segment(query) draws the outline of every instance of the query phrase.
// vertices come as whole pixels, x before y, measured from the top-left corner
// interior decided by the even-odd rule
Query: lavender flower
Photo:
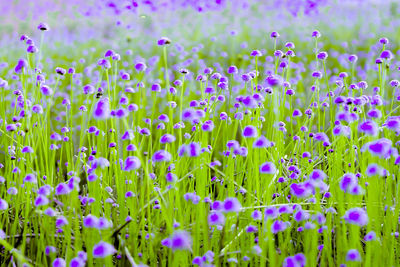
[[[111,255],[115,254],[116,252],[115,248],[110,244],[103,241],[101,241],[95,245],[92,252],[94,258],[104,258]]]
[[[275,174],[276,172],[276,168],[274,164],[275,163],[270,162],[267,162],[263,163],[260,167],[259,171],[261,172],[259,173],[266,174]]]
[[[352,208],[347,211],[346,212],[343,218],[345,219],[347,223],[354,224],[360,226],[365,226],[368,222],[368,216],[364,209],[360,208]]]
[[[137,169],[140,168],[141,164],[140,159],[134,156],[128,156],[125,160],[123,170],[126,171],[132,171]]]
[[[109,99],[107,98],[101,98],[96,104],[93,112],[93,116],[95,119],[102,120],[108,119],[110,115],[110,110]]]

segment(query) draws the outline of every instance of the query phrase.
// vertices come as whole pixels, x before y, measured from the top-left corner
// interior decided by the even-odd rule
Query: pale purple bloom
[[[83,220],[83,226],[89,228],[96,228],[98,224],[98,218],[95,216],[90,214],[86,216]]]
[[[227,198],[223,203],[223,207],[222,207],[224,212],[239,212],[241,209],[241,205],[237,198]]]
[[[110,114],[110,106],[109,99],[105,97],[105,98],[100,99],[96,104],[94,108],[93,115],[94,118],[99,120],[103,120],[109,118]]]
[[[152,159],[155,162],[167,162],[171,160],[172,158],[171,154],[168,151],[164,150],[159,150],[154,153]]]
[[[48,198],[46,196],[42,195],[38,195],[34,202],[34,205],[37,206],[43,206],[48,204],[49,202]]]
[[[285,222],[278,220],[277,220],[273,222],[271,226],[271,231],[273,234],[277,234],[276,233],[284,231],[287,227],[287,224]]]
[[[256,127],[252,125],[247,125],[249,126],[244,127],[242,134],[243,134],[243,137],[248,138],[253,138],[257,137],[258,133],[257,134],[257,129]]]
[[[259,173],[266,174],[275,174],[276,172],[276,168],[274,164],[275,163],[270,162],[267,162],[263,163],[260,167],[259,171],[261,172]]]
[[[350,249],[347,253],[346,257],[346,261],[355,261],[360,262],[361,260],[361,256],[358,250],[354,249]]]
[[[128,156],[125,160],[123,170],[126,171],[132,171],[137,169],[140,168],[141,164],[140,159],[135,156]]]
[[[8,204],[5,200],[0,198],[0,210],[7,210],[9,206],[8,205]]]
[[[347,223],[354,224],[360,226],[365,226],[368,222],[368,216],[365,210],[361,208],[355,207],[357,208],[352,208],[347,211],[346,212],[343,218],[345,219]]]
[[[211,211],[208,217],[208,224],[211,225],[224,225],[225,221],[225,217],[224,214],[218,211]]]
[[[366,135],[375,136],[378,134],[378,125],[373,121],[364,121],[366,122],[361,123],[358,128],[359,130],[360,131],[366,134]]]
[[[52,266],[55,267],[66,267],[67,265],[65,260],[61,258],[57,258],[52,262]]]
[[[108,256],[112,255],[117,252],[116,251],[114,247],[110,244],[103,241],[101,241],[95,245],[92,252],[94,258],[104,258]]]
[[[364,237],[364,241],[372,241],[376,240],[376,233],[373,231],[371,231],[367,233]]]

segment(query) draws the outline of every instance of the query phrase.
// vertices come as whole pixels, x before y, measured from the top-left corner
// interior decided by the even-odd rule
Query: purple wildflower
[[[241,204],[240,203],[237,199],[238,198],[226,198],[224,202],[223,203],[223,207],[222,207],[224,212],[240,212],[241,208]]]
[[[255,126],[249,125],[247,126],[245,126],[242,133],[243,135],[243,137],[248,138],[253,138],[257,137],[258,133],[257,132],[257,128]]]
[[[361,257],[359,251],[355,249],[351,249],[347,252],[346,257],[346,261],[354,261],[361,262]]]
[[[225,221],[225,217],[224,214],[218,211],[213,211],[209,214],[208,219],[208,224],[211,225],[224,225]]]
[[[346,212],[343,218],[345,219],[347,223],[354,224],[360,226],[365,226],[368,222],[368,216],[364,209],[356,207],[357,208],[352,208],[347,211]]]
[[[96,104],[93,112],[93,116],[95,119],[102,120],[108,119],[110,115],[110,108],[109,99],[107,98],[101,98]]]
[[[266,174],[275,174],[276,172],[276,168],[274,164],[275,163],[270,162],[267,162],[263,163],[260,167],[259,171],[261,172],[259,173]]]
[[[94,258],[104,258],[110,255],[112,255],[117,252],[116,251],[114,247],[110,244],[103,241],[101,241],[95,245],[92,252]]]
[[[135,156],[128,156],[125,160],[123,170],[126,171],[130,171],[135,170],[139,168],[140,168],[141,164],[140,159]]]
[[[372,136],[376,136],[378,133],[378,125],[373,121],[366,121],[362,123],[360,123],[358,128],[359,130],[360,131],[368,135]]]
[[[170,161],[172,157],[170,153],[168,151],[164,150],[159,150],[154,153],[152,159],[155,162],[166,162]]]
[[[67,265],[65,260],[61,258],[57,258],[52,262],[52,266],[55,267],[66,267]]]
[[[271,231],[273,234],[277,234],[276,233],[284,231],[287,227],[287,224],[285,222],[278,220],[277,220],[273,222],[271,226]]]

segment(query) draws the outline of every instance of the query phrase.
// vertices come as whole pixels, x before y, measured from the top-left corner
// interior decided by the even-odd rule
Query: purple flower
[[[192,242],[192,240],[188,232],[184,231],[175,231],[169,238],[162,240],[161,244],[164,246],[170,247],[173,251],[180,250],[191,250]]]
[[[169,172],[166,174],[166,178],[167,182],[171,183],[177,181],[178,178],[177,175],[171,172]],[[188,192],[187,194],[189,194]]]
[[[161,37],[157,42],[158,45],[161,46],[167,45],[171,43],[171,40],[166,37]]]
[[[208,224],[211,225],[224,225],[225,221],[225,217],[224,214],[218,211],[211,211],[208,217]]]
[[[28,65],[27,61],[24,59],[20,59],[14,69],[14,71],[18,74],[20,74],[24,68],[26,68]]]
[[[250,54],[250,56],[257,57],[263,56],[262,55],[261,51],[257,50],[253,50]]]
[[[255,148],[266,148],[270,147],[271,143],[265,136],[260,136],[259,138],[254,141],[253,146]]]
[[[32,106],[32,112],[36,113],[37,114],[43,114],[43,109],[41,105],[37,104],[37,105]]]
[[[125,160],[123,170],[126,171],[132,171],[137,169],[140,168],[141,164],[140,159],[135,156],[128,156]]]
[[[57,251],[56,247],[52,246],[46,246],[45,251],[45,253],[47,256],[51,254],[52,253],[58,252]]]
[[[257,137],[258,133],[257,132],[257,128],[255,126],[249,125],[247,126],[245,126],[242,133],[243,135],[243,137],[248,138],[253,138]]]
[[[389,50],[385,50],[381,52],[380,57],[380,58],[389,60],[393,59],[393,53]]]
[[[110,109],[109,98],[106,97],[101,99],[96,103],[93,113],[93,116],[95,119],[102,120],[108,119],[110,115]]]
[[[66,74],[66,70],[62,68],[58,67],[56,67],[55,70],[56,73],[62,76]]]
[[[273,87],[282,85],[283,81],[282,77],[281,77],[278,75],[270,75],[266,78],[266,82],[268,86]]]
[[[267,220],[268,219],[274,219],[278,217],[279,213],[276,207],[272,206],[271,207],[267,207],[265,210],[264,214],[265,214],[264,218]]]
[[[358,58],[358,56],[354,54],[353,54],[349,56],[348,59],[351,63],[353,63],[357,62]]]
[[[61,258],[57,258],[52,262],[52,266],[55,267],[66,267],[67,265],[65,260]]]
[[[49,87],[45,85],[42,85],[41,88],[40,88],[43,95],[48,96],[53,95],[53,90]]]
[[[111,64],[110,64],[109,60],[105,59],[106,58],[102,58],[98,60],[97,64],[103,68],[105,69],[109,69],[111,68]]]
[[[327,176],[322,170],[316,169],[314,170],[313,170],[309,176],[309,179],[313,181],[320,181],[324,180]]]
[[[361,257],[359,251],[355,249],[350,249],[347,253],[346,257],[346,261],[354,261],[361,262]]]
[[[151,86],[151,91],[156,92],[161,92],[161,88],[160,84],[156,83]]]
[[[72,190],[68,185],[64,183],[61,183],[57,185],[55,189],[55,194],[58,195],[64,195],[69,194]]]
[[[8,204],[5,200],[0,198],[0,210],[7,210],[8,208]]]
[[[257,233],[258,231],[258,230],[257,226],[252,225],[248,225],[246,228],[246,232],[249,233]]]
[[[47,208],[44,212],[44,214],[48,215],[46,216],[55,217],[56,215],[56,214],[55,210],[49,207],[50,208]]]
[[[159,150],[154,153],[152,159],[155,162],[166,162],[170,161],[172,157],[170,153],[168,151],[164,150]]]
[[[300,253],[297,254],[293,256],[290,256],[286,258],[285,259],[282,266],[285,267],[304,267],[306,263],[306,258],[304,254]]]
[[[121,136],[121,140],[132,140],[134,139],[134,135],[133,130],[128,130]]]
[[[272,33],[271,31],[270,37],[273,38],[278,38],[280,36],[278,32],[274,31]]]
[[[137,64],[136,62],[135,68],[138,72],[142,72],[146,70],[147,68],[146,64],[142,62],[138,62]]]
[[[59,216],[56,220],[56,227],[59,228],[64,227],[62,226],[68,225],[68,220],[63,216]]]
[[[392,141],[389,141],[391,140],[384,138],[382,138],[377,140],[366,143],[361,150],[362,152],[366,150],[366,149],[373,155],[375,155],[381,158],[389,158],[391,154],[392,145]]]
[[[287,224],[285,222],[278,220],[277,220],[273,222],[271,226],[271,231],[273,234],[277,234],[276,233],[284,231],[287,227]]]
[[[262,213],[258,210],[256,210],[252,212],[251,216],[253,219],[254,220],[261,220],[262,216]]]
[[[354,224],[360,226],[365,226],[368,222],[368,216],[365,210],[361,208],[355,207],[357,208],[352,208],[347,211],[343,217],[346,221],[346,222],[350,224]]]
[[[270,162],[267,162],[263,163],[260,167],[259,171],[261,172],[259,173],[266,174],[275,174],[276,172],[276,168],[274,164],[275,163]]]
[[[399,132],[400,130],[400,117],[389,117],[386,122],[385,122],[383,126],[384,126],[390,130],[397,132]]]
[[[372,136],[376,136],[378,133],[378,125],[373,121],[366,121],[362,123],[360,123],[358,128],[359,130],[360,131],[368,135]]]
[[[375,176],[375,175],[379,176],[383,176],[384,175],[384,171],[383,170],[378,164],[374,163],[370,164],[369,164],[366,170],[366,175],[369,177]]]
[[[238,198],[226,198],[224,202],[223,203],[222,207],[224,212],[240,212],[241,208],[241,204],[240,203],[237,199]]]
[[[94,258],[104,258],[110,255],[112,255],[117,252],[116,251],[114,247],[110,244],[103,241],[101,241],[93,247],[93,249],[92,253]]]
[[[376,233],[373,231],[371,231],[367,233],[364,237],[364,241],[372,241],[376,240]]]
[[[326,60],[324,59],[328,58],[328,53],[324,51],[321,52],[320,51],[317,55],[317,58],[321,60]]]
[[[196,110],[195,110],[192,108],[187,108],[189,109],[185,109],[182,113],[182,120],[187,121],[195,121],[193,120],[197,119],[197,115]]]
[[[305,198],[311,195],[312,193],[312,192],[311,188],[304,183],[298,183],[300,184],[293,183],[292,185],[291,183],[290,190],[291,194],[299,198]]]
[[[358,184],[358,180],[354,174],[350,173],[347,173],[343,175],[341,180],[339,183],[340,189],[344,191],[345,192],[350,192],[350,190]]]
[[[204,122],[201,127],[203,131],[207,132],[211,132],[214,128],[214,124],[212,120],[208,120]]]
[[[37,47],[34,45],[29,45],[27,48],[27,52],[29,53],[33,53],[31,54],[36,53],[39,51]]]
[[[34,205],[38,207],[39,206],[43,206],[48,204],[49,202],[48,198],[46,196],[42,195],[37,195],[39,196],[35,199],[34,204]]]
[[[162,144],[171,143],[175,141],[176,139],[177,138],[173,135],[169,134],[164,134],[160,139],[160,143]]]
[[[111,222],[107,219],[103,217],[102,217],[98,218],[98,220],[97,229],[101,229],[99,230],[106,229],[112,227],[112,222]]]
[[[50,30],[50,26],[49,28],[48,24],[41,22],[37,27],[38,30],[43,31],[48,31]]]
[[[71,259],[69,266],[72,267],[84,267],[86,265],[84,260],[78,257],[74,257],[76,258]]]
[[[186,146],[186,152],[189,157],[195,157],[199,156],[201,152],[201,148],[200,144],[196,142],[193,142]]]
[[[95,216],[90,214],[86,216],[83,220],[83,226],[89,228],[96,228],[98,224],[98,218]]]
[[[37,178],[35,174],[28,174],[24,177],[23,181],[26,182],[33,183],[37,183]]]
[[[236,66],[229,66],[227,70],[228,74],[234,74],[238,73],[238,70]]]
[[[298,222],[306,220],[309,218],[309,213],[301,209],[297,210],[293,215],[293,219]]]

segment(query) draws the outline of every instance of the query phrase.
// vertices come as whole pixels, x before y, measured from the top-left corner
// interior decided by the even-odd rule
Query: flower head
[[[116,251],[114,247],[110,244],[103,241],[101,241],[95,245],[92,252],[94,258],[104,258],[110,255],[112,255],[117,252]]]
[[[347,221],[346,222],[350,224],[354,224],[360,226],[365,226],[368,222],[368,216],[365,210],[361,208],[355,207],[357,208],[352,208],[347,211],[346,212],[343,218]]]

